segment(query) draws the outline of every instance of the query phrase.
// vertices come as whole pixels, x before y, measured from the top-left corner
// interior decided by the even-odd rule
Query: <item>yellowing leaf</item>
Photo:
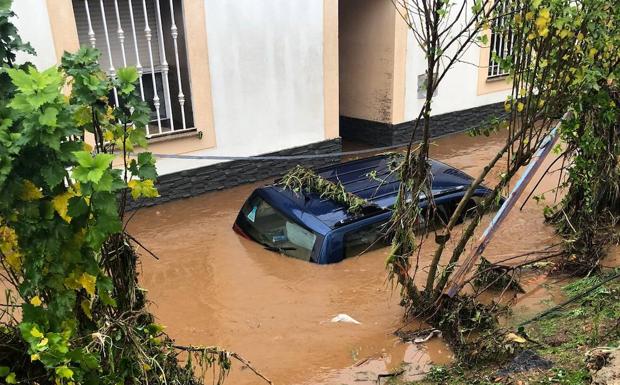
[[[549,31],[548,27],[551,19],[550,13],[549,9],[545,8],[544,8],[539,12],[539,16],[536,19],[535,24],[537,28],[539,34],[544,37],[548,35]]]
[[[128,183],[128,187],[130,188],[132,197],[135,199],[136,199],[141,195],[139,187],[140,187],[140,181],[136,180],[130,180]]]
[[[30,358],[32,363],[33,362],[36,361],[40,359],[40,355],[37,353],[33,354],[31,354]]]
[[[31,304],[36,307],[38,307],[43,303],[38,295],[31,298],[30,303]]]
[[[7,263],[12,269],[14,272],[18,272],[21,270],[22,260],[22,255],[18,252],[15,252],[11,253],[5,254],[5,259]]]
[[[91,296],[95,294],[95,288],[97,277],[92,275],[85,272],[79,277],[78,281],[80,284],[86,291]]]
[[[518,112],[522,112],[524,109],[524,104],[521,102],[520,101],[517,105],[517,110]]]
[[[164,331],[166,327],[166,326],[160,324],[154,323],[152,323],[148,325],[148,329],[151,335],[157,335]]]
[[[105,119],[109,121],[113,121],[115,119],[114,116],[114,108],[108,105],[106,112]]]
[[[77,195],[71,190],[67,190],[67,191],[57,196],[52,199],[52,204],[55,210],[62,219],[69,223],[72,218],[68,214],[68,204],[70,199]]]
[[[104,132],[103,136],[105,141],[110,142],[114,140],[114,133],[112,131],[108,130]]]
[[[72,275],[64,279],[64,285],[68,288],[76,290],[82,287],[79,281],[75,277],[73,274]]]
[[[40,349],[45,347],[46,345],[47,347],[48,342],[49,342],[47,338],[43,338],[39,343],[38,345],[37,343],[37,348],[39,348]]]
[[[30,333],[33,337],[37,338],[41,338],[45,335],[35,326],[34,325],[30,331]]]
[[[131,190],[131,194],[134,199],[141,197],[158,197],[159,195],[158,190],[154,187],[154,183],[152,179],[147,179],[142,181],[138,180],[132,180],[128,182],[128,186]]]
[[[14,372],[10,372],[5,378],[6,383],[9,384],[16,384],[17,382],[16,375]]]
[[[514,333],[508,333],[506,337],[507,340],[510,341],[522,344],[527,342],[524,338]]]
[[[538,17],[535,22],[536,26],[539,31],[547,27],[549,20],[542,17]]]
[[[596,48],[590,48],[589,52],[589,56],[590,58],[594,58],[594,57],[598,51]]]
[[[6,225],[0,227],[0,251],[4,256],[5,260],[7,263],[15,273],[19,272],[21,270],[22,256],[19,250],[17,236],[14,230]]]
[[[56,375],[57,375],[61,378],[69,379],[73,378],[73,376],[74,372],[69,368],[66,366],[60,366],[55,369]]]
[[[83,311],[88,318],[92,320],[91,304],[89,303],[91,302],[86,299],[85,299],[81,301],[80,305]]]
[[[92,121],[92,114],[90,108],[86,106],[81,106],[75,111],[74,118],[75,121],[78,126],[83,126],[91,123]]]
[[[83,146],[83,150],[88,152],[92,152],[93,150],[93,149],[92,145],[88,144],[89,143],[84,142]]]
[[[21,191],[20,195],[20,199],[24,201],[30,201],[37,200],[43,197],[43,195],[39,188],[30,181],[28,180],[24,180]]]

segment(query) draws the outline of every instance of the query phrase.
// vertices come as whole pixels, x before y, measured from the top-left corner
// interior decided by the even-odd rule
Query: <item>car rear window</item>
[[[255,196],[246,202],[241,211],[245,219],[242,224],[242,228],[254,239],[269,249],[280,252],[292,257],[308,261],[311,259],[312,250],[317,238],[316,234],[309,230],[288,219],[281,213],[270,205],[259,196]]]
[[[347,258],[357,256],[365,252],[384,247],[387,245],[387,240],[385,235],[386,223],[380,222],[357,229],[345,234],[344,237],[344,257]]]

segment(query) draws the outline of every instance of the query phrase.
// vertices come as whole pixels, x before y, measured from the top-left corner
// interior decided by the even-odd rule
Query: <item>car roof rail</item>
[[[352,216],[348,216],[334,224],[334,228],[338,228],[347,225],[384,213],[392,211],[387,208],[383,208],[373,203],[370,203],[362,208],[362,212],[360,214]]]

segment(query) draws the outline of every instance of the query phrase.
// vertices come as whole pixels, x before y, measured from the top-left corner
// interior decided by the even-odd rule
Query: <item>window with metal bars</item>
[[[154,137],[194,130],[184,29],[182,6],[182,0],[73,0],[73,6],[80,45],[89,45],[101,51],[100,67],[113,77],[117,68],[135,66],[140,74],[139,92],[142,98],[150,107],[152,111],[147,137]]]
[[[497,0],[501,3],[496,6],[496,16],[493,21],[491,26],[490,53],[488,67],[488,79],[496,78],[508,75],[508,71],[501,66],[501,60],[511,55],[513,50],[513,35],[508,23],[508,18],[511,17],[509,1]]]

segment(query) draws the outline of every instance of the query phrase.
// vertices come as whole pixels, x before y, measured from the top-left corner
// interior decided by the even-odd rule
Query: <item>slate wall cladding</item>
[[[191,197],[210,191],[219,190],[283,175],[291,168],[299,164],[313,168],[326,166],[340,161],[340,156],[323,158],[295,160],[238,160],[230,161],[164,175],[160,176],[156,184],[159,191],[160,197],[153,199],[141,199],[134,201],[129,197],[128,209],[133,210],[137,208],[152,206],[174,200]],[[280,156],[337,153],[342,151],[342,145],[340,137],[307,145],[266,154],[263,156]]]
[[[398,144],[404,144],[409,142],[415,121],[411,121],[394,125],[392,124],[376,122],[347,117],[340,117],[340,131],[342,138],[349,140],[359,141],[376,146],[386,146]],[[456,111],[431,117],[431,135],[434,137],[465,130],[484,123],[494,117],[501,116],[504,112],[503,102],[502,102],[459,111]],[[421,128],[419,128],[415,138],[417,140],[422,138]]]
[[[344,139],[366,143],[375,146],[388,146],[393,144],[393,125],[386,123],[348,117],[344,116],[340,116],[340,136]]]

